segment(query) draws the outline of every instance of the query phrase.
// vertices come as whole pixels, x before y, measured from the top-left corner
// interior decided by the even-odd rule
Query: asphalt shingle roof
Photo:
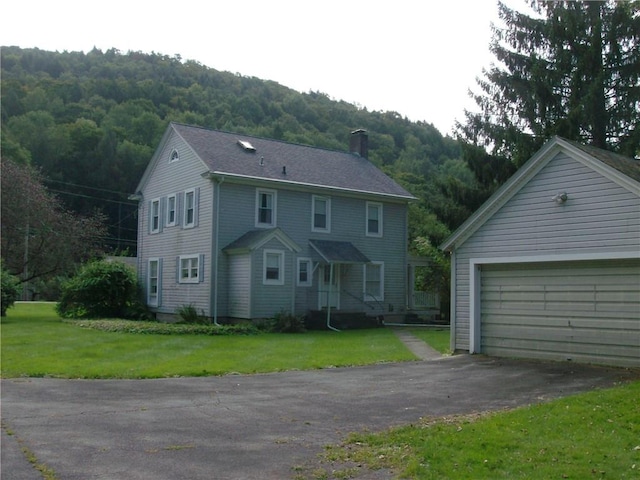
[[[173,123],[172,127],[186,141],[212,172],[222,174],[233,175],[273,181],[308,185],[377,194],[411,200],[413,196],[368,160],[356,154],[325,149],[252,136]],[[247,150],[238,141],[248,142],[256,150]]]

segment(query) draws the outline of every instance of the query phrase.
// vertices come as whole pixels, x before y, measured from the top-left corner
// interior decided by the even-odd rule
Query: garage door
[[[482,265],[481,274],[481,351],[490,355],[553,359],[621,365],[640,366],[640,259],[627,260],[566,262],[496,265]]]

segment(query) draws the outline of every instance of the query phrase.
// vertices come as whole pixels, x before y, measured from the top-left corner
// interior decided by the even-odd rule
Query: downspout
[[[330,269],[329,288],[327,294],[327,320],[326,325],[328,329],[338,332],[341,331],[331,326],[330,322],[331,316],[331,297],[333,281],[334,267],[334,263],[332,262],[328,265],[330,265]]]
[[[221,186],[224,181],[224,177],[220,177],[217,181],[216,188],[215,229],[214,240],[215,238],[215,259],[214,282],[214,290],[213,321],[214,325],[218,326],[218,288],[219,266],[219,235],[220,213],[220,194]]]

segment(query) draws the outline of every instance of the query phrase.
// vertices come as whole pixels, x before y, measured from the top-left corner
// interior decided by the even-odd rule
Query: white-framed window
[[[175,149],[173,149],[170,154],[169,161],[171,163],[179,160],[179,154],[177,150]]]
[[[371,202],[366,202],[366,235],[374,237],[382,237],[383,227],[383,206],[381,203]]]
[[[331,198],[314,195],[312,197],[312,231],[319,232],[330,233],[331,227]]]
[[[298,258],[297,263],[297,286],[308,287],[312,285],[312,262],[310,258]]]
[[[195,226],[197,222],[197,189],[189,189],[184,192],[184,197],[183,228],[190,228]]]
[[[256,212],[255,225],[258,227],[276,227],[277,199],[277,194],[275,190],[257,189],[256,192]]]
[[[202,271],[203,255],[182,255],[178,257],[178,283],[197,283],[203,281]]]
[[[149,223],[150,221],[149,230],[150,233],[156,233],[160,232],[161,222],[160,214],[161,201],[160,197],[155,199],[151,200],[150,205],[150,210]]]
[[[147,305],[156,307],[161,305],[161,298],[162,258],[150,258],[148,261],[147,286]]]
[[[265,249],[263,255],[263,285],[284,285],[284,251],[280,250],[273,250]]]
[[[384,262],[372,262],[363,266],[364,292],[364,301],[384,301]]]
[[[166,226],[175,226],[177,221],[177,196],[174,194],[167,196],[166,211]]]

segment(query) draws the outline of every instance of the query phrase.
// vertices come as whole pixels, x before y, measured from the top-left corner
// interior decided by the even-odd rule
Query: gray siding
[[[469,261],[473,258],[501,258],[505,257],[591,253],[596,254],[621,251],[636,252],[640,249],[640,198],[632,193],[579,162],[564,154],[558,154],[512,198],[456,250],[455,349],[469,350]],[[569,200],[564,204],[558,204],[550,199],[559,192],[566,192]]]
[[[213,184],[201,177],[205,165],[174,135],[169,137],[163,148],[157,152],[158,157],[142,195],[139,212],[139,235],[141,239],[139,243],[140,277],[145,288],[149,257],[163,258],[162,280],[162,304],[156,311],[164,313],[174,313],[176,309],[183,305],[193,304],[206,315],[211,316],[209,298],[212,278],[211,237],[211,223],[213,203]],[[161,232],[153,234],[149,233],[149,202],[156,198],[165,198],[169,195],[181,193],[193,188],[198,189],[198,222],[196,227],[183,229],[181,225],[171,226],[164,226],[164,218],[160,219],[162,226]],[[204,281],[192,284],[178,283],[177,278],[177,256],[192,255],[204,255]],[[169,162],[169,155],[174,148],[179,151],[180,159],[175,162]],[[179,219],[184,215],[179,211]]]

